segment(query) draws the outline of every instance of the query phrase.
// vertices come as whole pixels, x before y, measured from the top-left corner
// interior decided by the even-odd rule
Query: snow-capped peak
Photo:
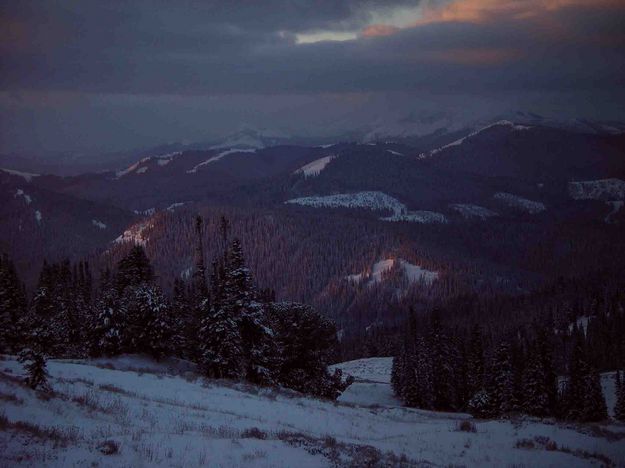
[[[426,159],[440,152],[445,149],[456,146],[459,146],[467,140],[485,131],[494,127],[501,126],[509,127],[514,130],[522,131],[531,128],[530,126],[515,124],[514,122],[507,120],[500,120],[478,129],[459,139],[435,149],[422,153],[418,157],[418,159]]]

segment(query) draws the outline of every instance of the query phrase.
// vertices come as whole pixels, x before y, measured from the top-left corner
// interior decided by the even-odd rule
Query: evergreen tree
[[[0,259],[0,353],[15,352],[19,348],[21,331],[19,325],[26,310],[26,302],[23,287],[19,280],[13,264],[5,254]]]
[[[566,417],[572,420],[585,422],[588,421],[599,421],[607,418],[607,410],[601,387],[600,377],[597,371],[588,363],[586,350],[584,344],[584,336],[580,330],[575,327],[574,332],[574,342],[569,369],[568,380],[566,386],[565,396],[566,408]]]
[[[595,368],[591,367],[586,377],[585,388],[586,386],[586,404],[584,408],[585,414],[583,420],[591,422],[596,421],[601,421],[606,420],[608,416],[606,404],[601,385],[601,380],[599,372]]]
[[[341,374],[336,372],[332,374],[328,373],[329,358],[333,349],[337,342],[335,326],[332,322],[316,313],[311,307],[305,305],[293,303],[275,303],[269,305],[269,314],[274,327],[275,337],[279,354],[278,359],[274,361],[277,365],[276,377],[279,384],[301,392],[335,400],[345,388],[351,383],[351,379],[343,380]]]
[[[173,332],[169,307],[160,289],[156,286],[148,284],[142,284],[136,287],[127,289],[121,301],[124,310],[125,322],[122,332],[122,348],[127,352],[148,353],[157,359],[168,353],[170,349]]]
[[[243,345],[237,321],[231,314],[217,303],[213,302],[210,306],[206,303],[206,311],[202,320],[198,334],[198,340],[200,353],[199,364],[204,373],[210,377],[217,378],[224,378],[239,379],[243,378],[245,370],[244,364]]]
[[[507,342],[502,342],[495,351],[491,367],[491,381],[489,393],[493,408],[493,413],[497,415],[502,415],[517,410],[518,406],[515,396],[515,386],[514,371],[510,346]]]
[[[614,408],[614,418],[620,421],[625,421],[625,382],[621,378],[621,373],[617,369],[615,386],[616,394],[616,402]]]
[[[117,292],[121,295],[126,288],[130,286],[137,286],[144,283],[151,283],[154,278],[154,274],[153,269],[143,247],[139,245],[135,245],[125,257],[120,260],[117,266],[116,283]]]
[[[485,389],[484,380],[484,361],[483,338],[479,325],[475,325],[472,331],[467,354],[467,393],[470,399],[479,391]]]
[[[449,338],[445,333],[441,324],[438,311],[434,311],[432,315],[427,341],[427,347],[430,358],[431,382],[433,404],[433,408],[439,410],[454,410],[455,395],[454,386],[455,379]]]
[[[116,291],[113,286],[113,282],[110,271],[106,270],[102,275],[100,290],[94,306],[90,337],[90,350],[91,355],[96,356],[102,355],[111,356],[119,355],[123,352],[122,345],[122,335],[126,322],[125,311],[122,310]]]
[[[528,414],[541,417],[550,415],[550,403],[548,390],[545,385],[546,380],[542,358],[536,345],[529,350],[528,361],[523,374],[523,400],[522,409]]]
[[[267,384],[274,383],[273,370],[275,366],[272,361],[277,358],[273,332],[262,305],[258,300],[249,269],[246,267],[240,242],[236,239],[232,242],[228,255],[228,263],[225,273],[222,306],[224,310],[235,322],[238,326],[244,358],[244,366],[246,379],[254,383]]]
[[[46,362],[45,355],[40,346],[31,342],[31,347],[27,347],[20,352],[19,361],[23,363],[27,374],[24,382],[31,388],[47,392],[51,391],[48,381],[48,375],[46,367]]]

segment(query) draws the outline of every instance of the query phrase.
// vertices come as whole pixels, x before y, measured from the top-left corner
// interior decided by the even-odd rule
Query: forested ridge
[[[195,274],[187,283],[178,280],[169,298],[157,284],[155,271],[143,248],[137,245],[118,261],[114,269],[102,272],[98,285],[94,284],[89,264],[85,262],[44,264],[36,289],[29,301],[11,260],[5,255],[0,264],[0,322],[2,326],[0,348],[2,352],[20,353],[28,371],[28,383],[34,388],[46,388],[45,360],[49,358],[76,358],[119,355],[125,353],[144,353],[157,359],[173,356],[194,362],[207,377],[242,380],[261,385],[279,385],[324,398],[335,399],[351,381],[343,379],[339,369],[330,375],[327,368],[336,345],[336,330],[333,323],[302,303],[274,302],[275,294],[270,290],[258,290],[247,267],[239,240],[230,236],[229,222],[223,216],[220,220],[222,255],[206,267],[202,240],[203,220],[199,216],[195,222],[196,236]]]

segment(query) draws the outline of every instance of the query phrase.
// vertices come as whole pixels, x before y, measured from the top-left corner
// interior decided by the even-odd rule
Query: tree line
[[[550,322],[536,323],[490,344],[479,325],[474,325],[468,333],[443,325],[438,311],[434,311],[426,321],[419,322],[413,313],[402,331],[399,351],[393,359],[391,382],[395,393],[406,406],[439,411],[466,411],[478,417],[501,417],[516,413],[584,422],[606,420],[608,415],[595,353],[593,348],[596,335],[589,323],[586,329],[574,323],[567,338],[567,352],[565,356],[554,356],[554,349],[562,338]],[[617,400],[614,410],[616,419],[625,420],[625,384],[620,383],[620,373],[617,373]],[[621,310],[601,319],[622,324],[625,313]],[[564,357],[564,362],[560,367],[556,362]]]
[[[205,264],[203,233],[204,220],[198,216],[195,223],[196,241],[194,274],[187,282],[177,278],[170,299],[159,288],[155,271],[142,245],[134,245],[117,263],[115,267],[102,272],[96,287],[88,263],[83,261],[73,264],[68,261],[52,264],[44,263],[36,289],[29,301],[12,263],[7,256],[2,257],[0,267],[0,352],[18,352],[28,372],[28,383],[34,388],[47,388],[45,363],[47,358],[78,358],[120,355],[124,353],[143,353],[158,359],[171,356],[193,361],[206,377],[243,380],[260,385],[278,385],[323,398],[336,399],[352,381],[343,378],[341,372],[328,373],[327,367],[337,342],[335,324],[304,304],[275,301],[273,290],[259,290],[255,285],[238,239],[230,239],[230,224],[224,216],[220,219],[221,253],[208,268]]]

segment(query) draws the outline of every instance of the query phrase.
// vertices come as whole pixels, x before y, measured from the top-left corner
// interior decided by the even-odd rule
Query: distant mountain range
[[[234,232],[257,257],[249,259],[260,284],[278,285],[279,298],[310,302],[345,326],[355,322],[363,327],[392,318],[376,316],[378,311],[426,300],[456,291],[498,290],[517,291],[573,268],[582,270],[609,266],[625,256],[623,243],[615,240],[625,235],[625,135],[613,127],[584,124],[567,126],[543,125],[537,115],[521,120],[497,120],[471,129],[418,140],[349,141],[307,145],[290,143],[277,135],[270,138],[248,130],[202,147],[171,145],[141,152],[114,169],[66,176],[40,174],[12,168],[0,170],[0,250],[10,253],[32,286],[43,259],[90,257],[95,268],[111,264],[136,242],[145,246],[159,270],[164,287],[171,288],[173,279],[190,277],[194,262],[193,218],[198,211],[207,218],[206,240],[208,256],[218,253],[218,218],[223,212],[232,219]],[[406,279],[403,265],[429,272],[437,280],[424,284]],[[353,275],[380,277],[373,283],[347,281]],[[394,266],[375,276],[375,265],[381,264]]]

